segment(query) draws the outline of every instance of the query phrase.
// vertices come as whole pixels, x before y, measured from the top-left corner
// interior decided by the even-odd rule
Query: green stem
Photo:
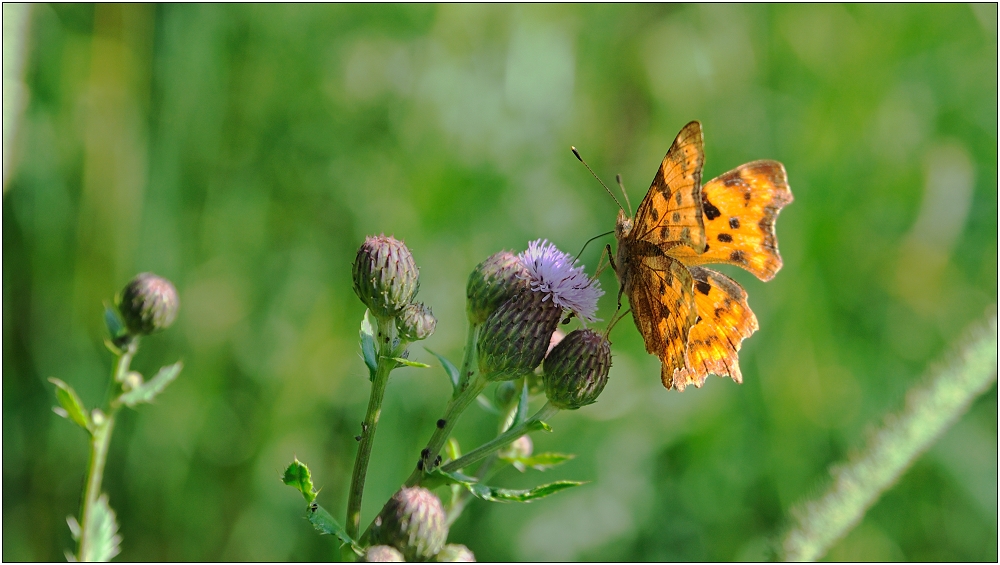
[[[115,417],[120,406],[116,401],[112,400],[103,421],[99,423],[95,421],[94,431],[91,437],[91,450],[81,507],[80,522],[80,533],[77,557],[78,561],[88,561],[92,551],[90,535],[94,509],[100,494],[110,441],[115,422]],[[130,363],[137,349],[137,341],[131,341],[117,359],[112,376],[111,391],[120,391],[121,385],[129,371]],[[111,399],[118,395],[112,392]]]
[[[508,445],[523,435],[541,428],[542,423],[560,410],[547,402],[534,416],[500,435],[493,440],[473,450],[459,458],[444,465],[441,469],[447,472],[453,472],[469,466]]]
[[[995,310],[989,317],[984,327],[977,328],[962,343],[968,344],[956,357],[955,361],[937,370],[928,381],[910,390],[902,413],[890,415],[871,438],[861,455],[832,470],[833,483],[823,496],[792,511],[797,521],[781,543],[782,561],[813,561],[823,556],[834,543],[851,529],[878,498],[968,407],[970,403],[997,379],[997,324]]]
[[[348,502],[346,530],[351,539],[357,539],[360,526],[360,515],[365,481],[376,430],[380,417],[384,395],[390,372],[395,368],[397,363],[394,359],[407,345],[401,340],[396,348],[391,347],[395,337],[393,321],[377,320],[377,333],[375,337],[379,353],[376,371],[373,380],[368,407],[362,426],[357,456],[354,465]]]
[[[459,390],[464,390],[467,386],[471,377],[475,371],[476,353],[476,334],[478,326],[470,324],[467,333],[467,340],[465,348],[465,352],[461,369],[459,380],[460,385]]]

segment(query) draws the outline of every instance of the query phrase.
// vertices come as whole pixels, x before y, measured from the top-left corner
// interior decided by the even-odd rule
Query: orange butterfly
[[[782,265],[773,226],[780,209],[793,200],[782,163],[764,160],[747,163],[702,185],[703,137],[700,122],[692,121],[681,130],[667,153],[633,219],[620,210],[616,224],[617,264],[611,263],[620,281],[619,305],[622,293],[627,294],[636,325],[644,339],[646,350],[661,359],[661,379],[665,387],[682,390],[690,383],[700,388],[709,374],[732,377],[736,382],[742,382],[737,353],[743,340],[759,328],[756,318],[747,304],[747,294],[739,284],[724,274],[699,266],[710,263],[730,263],[744,268],[763,281],[770,280]]]

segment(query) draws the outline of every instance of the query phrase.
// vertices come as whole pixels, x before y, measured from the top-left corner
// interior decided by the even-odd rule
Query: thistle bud
[[[546,394],[550,403],[560,409],[576,409],[595,402],[606,385],[611,362],[610,344],[605,337],[589,329],[576,329],[565,337],[547,356],[543,366]]]
[[[404,339],[411,342],[425,339],[434,333],[436,325],[436,320],[430,308],[419,302],[408,304],[401,312],[398,319],[397,326],[400,336]]]
[[[404,556],[396,548],[386,545],[375,545],[368,548],[365,554],[365,562],[404,562]]]
[[[179,306],[179,300],[176,290],[169,280],[150,273],[140,273],[125,286],[118,301],[118,309],[129,333],[133,335],[147,335],[164,329],[170,326],[176,318]]]
[[[486,259],[476,267],[470,275],[467,286],[467,315],[472,325],[479,325],[508,299],[522,290],[528,290],[527,270],[516,254],[508,251],[501,251]]]
[[[480,331],[477,344],[480,370],[487,379],[495,381],[513,380],[531,371],[540,364],[546,352],[552,333],[557,329],[562,311],[545,293],[522,291],[505,302],[487,318]]]
[[[358,251],[352,272],[354,291],[377,319],[386,320],[396,317],[413,298],[419,287],[419,271],[410,252],[404,243],[392,237],[381,236],[368,236]]]
[[[475,556],[469,548],[461,544],[446,544],[443,548],[435,557],[435,561],[440,562],[476,562]]]
[[[426,561],[441,551],[447,538],[448,530],[446,515],[439,499],[428,490],[421,487],[399,489],[389,500],[376,518],[372,531],[372,539],[374,543],[393,546],[401,552],[407,561]]]

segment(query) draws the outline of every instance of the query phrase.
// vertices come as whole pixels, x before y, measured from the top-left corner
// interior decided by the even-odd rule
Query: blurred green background
[[[105,483],[125,536],[120,561],[337,559],[333,539],[318,536],[303,518],[303,499],[278,478],[294,455],[312,467],[322,503],[341,520],[368,385],[356,338],[364,309],[351,290],[350,265],[365,235],[384,232],[405,240],[421,268],[421,297],[440,320],[427,346],[459,362],[465,340],[464,287],[469,271],[488,254],[545,237],[574,254],[588,238],[613,228],[616,205],[568,151],[574,144],[607,182],[620,172],[636,204],[679,128],[694,118],[704,124],[707,179],[753,159],[782,160],[795,197],[776,225],[785,266],[767,285],[738,269],[723,269],[745,285],[761,328],[740,351],[744,385],[712,377],[702,389],[663,391],[656,358],[647,354],[631,321],[615,327],[611,381],[597,405],[553,418],[554,432],[535,437],[536,449],[578,453],[578,459],[544,474],[506,470],[494,482],[519,488],[561,478],[591,481],[588,485],[527,505],[473,503],[452,530],[451,541],[468,544],[481,560],[750,560],[762,558],[796,502],[822,492],[829,466],[861,446],[869,431],[997,299],[997,5],[567,6],[454,5],[35,5],[23,27],[23,66],[10,91],[23,94],[3,192],[3,560],[59,560],[72,543],[64,517],[77,513],[87,455],[84,432],[54,414],[53,375],[73,385],[90,407],[102,401],[112,359],[103,345],[102,307],[136,272],[152,271],[174,280],[182,299],[176,326],[145,341],[133,366],[148,374],[180,357],[186,369],[154,405],[126,411],[115,430]],[[997,389],[995,384],[828,555],[829,560],[997,560]],[[407,475],[450,394],[446,376],[436,368],[393,373],[374,451],[362,516],[366,524]],[[494,417],[474,406],[464,417],[456,435],[467,450],[495,432]],[[617,284],[609,269],[599,316],[612,315]],[[595,244],[581,258],[592,271],[603,244]],[[419,345],[412,358],[433,361]]]

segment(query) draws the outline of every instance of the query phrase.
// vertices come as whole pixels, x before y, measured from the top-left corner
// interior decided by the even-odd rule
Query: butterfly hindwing
[[[646,241],[660,246],[664,251],[679,244],[685,245],[695,250],[703,249],[705,240],[700,189],[703,163],[704,159],[702,130],[699,122],[693,120],[679,132],[663,160],[645,197],[638,208],[632,234],[635,239]]]
[[[738,353],[742,340],[753,334],[758,328],[757,320],[747,303],[747,294],[739,284],[727,276],[714,270],[696,266],[689,269],[694,281],[694,303],[698,318],[689,335],[686,366],[673,375],[673,385],[681,391],[687,385],[701,386],[709,374],[732,377],[737,383],[743,382],[738,363]]]
[[[680,262],[660,252],[640,258],[639,268],[631,270],[628,295],[635,323],[644,339],[647,352],[657,355],[661,361],[661,378],[665,387],[672,388],[674,371],[685,366],[688,335],[696,319],[693,286],[694,282],[690,272]]]
[[[700,251],[690,244],[670,249],[670,254],[688,265],[697,265],[713,263],[726,263],[740,266],[764,281],[770,280],[782,266],[774,225],[779,211],[793,199],[787,181],[787,175],[782,164],[776,161],[762,160],[745,164],[710,181],[702,187],[701,198],[703,210],[703,221],[706,237],[706,249]]]

